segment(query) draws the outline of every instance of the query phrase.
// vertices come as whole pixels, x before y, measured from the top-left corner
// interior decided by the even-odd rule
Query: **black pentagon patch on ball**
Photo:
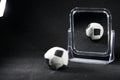
[[[55,53],[55,56],[62,57],[63,53],[63,51],[59,50],[58,49]]]
[[[48,64],[49,67],[49,59],[45,59],[47,64]]]
[[[100,29],[94,29],[94,35],[100,35]]]

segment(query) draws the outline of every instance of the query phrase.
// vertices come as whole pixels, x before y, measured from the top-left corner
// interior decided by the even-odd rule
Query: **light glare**
[[[0,16],[1,18],[4,14],[6,4],[6,0],[1,0],[0,3]]]

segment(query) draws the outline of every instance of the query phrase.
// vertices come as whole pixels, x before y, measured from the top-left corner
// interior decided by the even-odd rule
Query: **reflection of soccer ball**
[[[68,64],[68,51],[65,50],[65,49],[57,47],[54,47],[50,49],[45,53],[44,58],[46,59],[47,63],[50,68],[55,70],[58,69],[63,68],[61,67],[66,67]]]
[[[86,35],[92,39],[93,40],[98,40],[103,36],[104,30],[102,25],[98,23],[90,23],[86,29]]]

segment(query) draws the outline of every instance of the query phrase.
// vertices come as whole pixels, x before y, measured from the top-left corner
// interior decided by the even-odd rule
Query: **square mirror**
[[[103,8],[81,8],[77,7],[73,9],[72,9],[70,13],[70,27],[68,31],[68,49],[71,56],[71,61],[79,62],[94,63],[101,63],[106,64],[112,62],[114,59],[113,54],[114,38],[115,34],[113,30],[112,29],[112,17],[110,13],[107,9]]]

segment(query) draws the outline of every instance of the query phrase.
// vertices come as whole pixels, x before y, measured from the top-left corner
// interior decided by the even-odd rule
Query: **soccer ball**
[[[86,29],[86,36],[90,37],[92,40],[97,40],[101,39],[102,35],[103,37],[104,31],[103,26],[101,24],[97,23],[90,23]]]
[[[47,63],[50,68],[55,70],[59,69],[63,67],[66,67],[68,64],[68,51],[62,48],[58,47],[54,47],[50,49],[44,54],[44,58],[46,59]]]

